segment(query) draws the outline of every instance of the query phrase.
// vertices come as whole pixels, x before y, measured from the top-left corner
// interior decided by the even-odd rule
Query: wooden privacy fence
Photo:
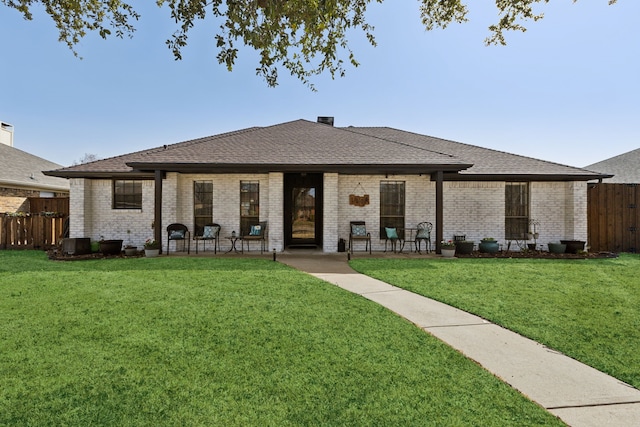
[[[0,249],[41,249],[45,250],[55,246],[59,243],[64,236],[65,232],[65,223],[68,216],[54,216],[47,214],[30,214],[23,216],[18,216],[10,214],[0,214]]]
[[[588,238],[591,251],[630,252],[640,252],[640,205],[640,185],[634,184],[590,184],[588,188]]]
[[[51,198],[37,197],[29,197],[29,206],[30,212],[38,213],[45,212],[54,212],[61,215],[69,215],[69,197],[55,197]]]

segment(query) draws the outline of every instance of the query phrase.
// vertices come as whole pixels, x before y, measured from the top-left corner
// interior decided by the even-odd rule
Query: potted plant
[[[147,239],[145,242],[144,246],[145,254],[146,257],[156,257],[159,255],[160,247],[160,243],[153,239]]]
[[[461,240],[457,240],[459,241],[455,241],[455,245],[456,253],[459,254],[471,254],[473,251],[474,246],[474,242],[473,241]]]
[[[449,240],[447,241],[442,241],[441,244],[441,253],[443,257],[450,258],[455,256],[456,246],[453,241]]]
[[[99,240],[99,251],[104,255],[117,255],[121,253],[123,245],[123,240],[119,239],[113,239],[109,240]]]
[[[499,247],[498,243],[494,238],[486,237],[482,239],[479,245],[479,251],[483,253],[496,253],[499,251]]]
[[[575,240],[562,240],[559,242],[566,245],[566,252],[569,253],[573,253],[575,254],[580,252],[584,250],[586,242],[585,241]]]
[[[133,256],[137,254],[137,247],[132,245],[127,245],[124,247],[125,255],[128,256]]]
[[[552,242],[554,243],[548,243],[548,248],[550,253],[557,254],[565,253],[567,246],[568,245],[556,242]]]

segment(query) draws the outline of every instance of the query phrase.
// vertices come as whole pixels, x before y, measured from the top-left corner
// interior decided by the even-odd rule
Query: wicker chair
[[[167,233],[168,237],[167,246],[167,255],[169,255],[170,245],[171,241],[176,241],[176,252],[177,250],[177,241],[183,241],[183,248],[186,241],[187,245],[187,253],[190,254],[190,233],[188,229],[185,225],[178,223],[174,223],[167,226]]]

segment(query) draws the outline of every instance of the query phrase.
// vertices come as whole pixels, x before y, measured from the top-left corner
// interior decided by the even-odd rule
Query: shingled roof
[[[473,163],[472,167],[453,175],[446,175],[447,179],[475,179],[488,180],[499,179],[504,180],[506,175],[510,179],[567,180],[586,180],[603,178],[607,175],[576,167],[569,166],[481,147],[385,127],[360,127],[351,128],[353,132],[357,132],[368,135],[374,135],[389,141],[400,141],[408,145],[446,153],[468,162]]]
[[[42,191],[65,192],[69,192],[69,181],[52,176],[45,176],[42,171],[62,167],[60,165],[28,153],[11,146],[0,144],[0,186],[11,188],[24,188]]]
[[[613,174],[613,178],[604,180],[607,183],[617,183],[636,184],[640,183],[640,149],[636,149],[587,166],[588,169],[603,172],[601,173]]]
[[[327,172],[350,173],[432,173],[441,169],[447,176],[471,179],[525,175],[533,174],[556,179],[574,180],[599,178],[599,174],[580,169],[417,134],[388,128],[339,127],[303,120],[297,120],[268,127],[256,127],[188,141],[49,172],[53,176],[68,177],[148,176],[153,170],[202,173],[258,172]]]

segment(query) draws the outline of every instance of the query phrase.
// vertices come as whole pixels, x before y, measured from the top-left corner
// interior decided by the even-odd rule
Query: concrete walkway
[[[348,266],[346,254],[305,254],[278,254],[278,261],[310,274],[377,303],[400,315],[467,356],[571,426],[577,427],[630,426],[640,426],[640,391],[618,380],[531,340],[463,311],[401,289],[375,279],[357,273]]]

